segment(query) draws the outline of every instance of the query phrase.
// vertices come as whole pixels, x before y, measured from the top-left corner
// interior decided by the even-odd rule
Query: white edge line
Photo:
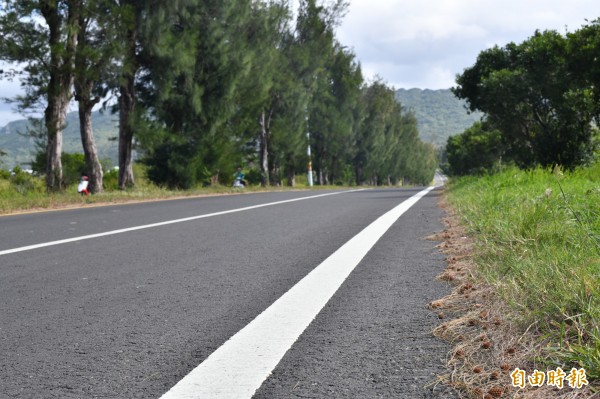
[[[430,187],[414,195],[380,217],[347,242],[289,290],[246,326],[233,336],[161,397],[161,399],[195,399],[250,398],[269,376],[286,353],[339,288],[345,280],[375,244],[403,214],[435,187]]]
[[[121,229],[94,234],[53,241],[10,249],[0,251],[0,256],[52,246],[75,242],[118,234],[168,225],[201,219],[216,216],[245,211],[264,207],[299,201],[340,194],[364,191],[365,189],[352,190],[329,193],[312,196],[280,201],[262,204],[224,211],[173,220]]]

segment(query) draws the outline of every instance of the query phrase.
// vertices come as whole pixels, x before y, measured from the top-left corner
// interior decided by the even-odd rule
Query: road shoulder
[[[437,206],[438,189],[401,217],[375,246],[289,351],[270,377],[256,394],[255,398],[289,397],[316,398],[341,397],[456,398],[449,387],[437,383],[437,375],[442,374],[449,345],[433,336],[431,331],[440,323],[436,313],[427,308],[427,303],[450,292],[448,285],[435,279],[445,266],[444,257],[435,247],[436,243],[423,239],[442,228],[441,221],[443,213]]]

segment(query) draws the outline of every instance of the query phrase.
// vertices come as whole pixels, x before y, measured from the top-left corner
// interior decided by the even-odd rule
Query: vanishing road
[[[0,217],[0,398],[167,398],[450,398],[455,397],[434,382],[436,374],[442,373],[448,347],[430,335],[438,320],[425,304],[446,294],[450,288],[434,279],[445,267],[444,258],[425,237],[442,229],[437,189],[412,189],[288,192],[208,197],[27,214]]]

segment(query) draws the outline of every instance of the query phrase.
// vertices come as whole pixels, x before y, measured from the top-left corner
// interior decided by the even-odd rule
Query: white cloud
[[[531,36],[536,29],[544,30],[551,29],[564,33],[567,29],[572,32],[586,23],[586,19],[593,20],[600,17],[600,3],[596,0],[513,0],[422,0],[418,2],[405,0],[351,0],[349,12],[338,32],[338,38],[344,45],[353,48],[362,65],[365,75],[371,79],[376,73],[395,87],[447,88],[453,86],[455,75],[474,63],[479,52],[494,45],[502,46],[511,41],[520,42]]]

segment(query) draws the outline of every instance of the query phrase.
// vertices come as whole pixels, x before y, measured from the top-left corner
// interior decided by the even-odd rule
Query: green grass
[[[513,312],[512,316],[524,329],[531,326],[530,331],[535,332],[546,345],[540,359],[550,366],[585,367],[589,379],[600,383],[600,162],[593,166],[563,174],[559,169],[524,171],[509,169],[493,176],[460,178],[450,182],[447,199],[462,217],[468,229],[478,240],[476,259],[482,276],[496,287]]]

